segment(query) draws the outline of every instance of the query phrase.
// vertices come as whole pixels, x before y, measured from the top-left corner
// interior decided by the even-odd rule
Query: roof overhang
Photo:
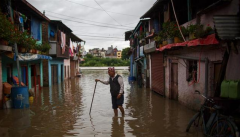
[[[70,37],[73,42],[80,42],[85,41],[83,40],[74,34],[72,33],[71,32]]]
[[[73,31],[68,27],[60,20],[51,20],[51,23],[58,26],[58,30],[59,29],[63,31],[71,33]]]
[[[159,11],[159,6],[165,4],[163,3],[170,0],[157,0],[153,5],[145,14],[140,17],[140,19],[144,18],[151,17],[152,13],[158,11]]]
[[[50,19],[48,18],[42,13],[32,5],[28,2],[25,0],[12,0],[12,5],[14,9],[28,16],[32,16],[32,14],[43,20],[50,22]]]

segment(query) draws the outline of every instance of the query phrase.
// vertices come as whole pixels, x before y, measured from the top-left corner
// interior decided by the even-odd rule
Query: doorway
[[[171,90],[170,95],[171,99],[176,100],[178,100],[178,63],[176,62],[172,62],[171,65],[171,78],[170,82],[171,80],[170,88]]]

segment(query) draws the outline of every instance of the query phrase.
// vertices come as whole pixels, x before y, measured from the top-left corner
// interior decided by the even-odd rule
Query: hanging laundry
[[[70,47],[71,51],[71,55],[72,57],[74,52],[73,51],[74,46],[73,48],[73,44],[70,37]]]
[[[66,53],[65,52],[66,46],[65,48],[66,44],[66,34],[62,32],[61,33],[61,44],[62,50],[62,54]]]

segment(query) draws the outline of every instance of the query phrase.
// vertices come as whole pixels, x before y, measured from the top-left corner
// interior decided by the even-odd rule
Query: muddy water
[[[119,111],[119,117],[115,117],[112,109],[111,108],[111,97],[109,91],[109,87],[98,82],[97,86],[91,114],[89,117],[89,111],[95,84],[94,78],[104,79],[103,80],[108,78],[107,71],[87,70],[83,70],[83,77],[64,81],[62,84],[52,86],[51,88],[44,88],[36,93],[34,100],[31,104],[30,109],[24,110],[16,110],[12,109],[4,110],[0,110],[0,136],[3,137],[13,136],[22,137],[49,137],[71,136],[92,137],[106,137],[110,136],[119,137],[171,137],[203,137],[200,132],[185,133],[185,128],[189,120],[194,113],[194,112],[178,104],[178,102],[166,99],[146,89],[139,89],[135,84],[129,85],[127,80],[128,75],[128,71],[117,71],[124,77],[125,91],[124,99],[125,97],[124,107],[126,112],[125,117],[122,117]]]

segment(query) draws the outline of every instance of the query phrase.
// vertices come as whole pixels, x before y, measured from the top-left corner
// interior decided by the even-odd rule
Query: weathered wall
[[[182,59],[180,58],[174,57],[174,55],[181,56],[196,58],[198,59],[200,56],[200,52],[201,54],[201,58],[203,59],[208,58],[209,60],[209,64],[215,61],[221,61],[224,53],[222,48],[219,46],[215,45],[215,47],[213,46],[199,47],[187,48],[183,48],[185,49],[169,52],[168,51],[168,56],[164,58],[165,64],[165,93],[168,98],[170,98],[170,90],[169,92],[170,84],[170,76],[171,78],[170,71],[170,63],[172,59],[177,59],[178,61],[178,101],[182,103],[190,108],[194,109],[198,109],[198,108],[201,104],[203,100],[204,99],[200,96],[194,93],[195,90],[199,90],[202,94],[205,94],[205,62],[201,61],[200,65],[200,67],[198,62],[198,64],[197,77],[198,75],[199,82],[193,85],[189,86],[190,82],[189,83],[186,79],[187,75],[187,70],[185,62],[187,61],[186,59]],[[210,88],[212,83],[211,81],[212,77],[210,71],[210,64],[208,67],[208,95],[212,95],[213,93],[212,89]],[[200,69],[200,80],[199,77],[199,67]]]
[[[237,55],[234,49],[232,49],[232,50],[230,54],[230,55],[227,67],[226,74],[226,79],[229,80],[240,80],[240,72],[239,74],[240,66],[240,43],[239,41],[237,48],[238,48],[237,50],[238,54]]]

